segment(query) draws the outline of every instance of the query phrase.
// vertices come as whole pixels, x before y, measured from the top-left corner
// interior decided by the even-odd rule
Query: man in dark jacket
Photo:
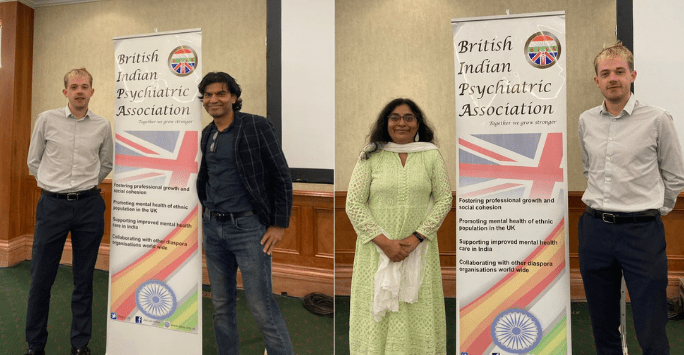
[[[214,307],[214,326],[219,354],[239,354],[239,339],[236,320],[236,275],[238,267],[241,271],[245,295],[252,314],[264,338],[264,343],[269,355],[294,354],[286,324],[272,293],[271,274],[271,254],[274,247],[281,239],[289,223],[292,204],[292,184],[286,159],[278,144],[273,125],[263,117],[240,112],[242,104],[240,87],[229,74],[221,72],[211,72],[206,75],[198,86],[204,107],[214,120],[202,132],[201,147],[203,155],[197,181],[198,197],[205,208],[203,218],[204,246],[212,292],[212,300]]]

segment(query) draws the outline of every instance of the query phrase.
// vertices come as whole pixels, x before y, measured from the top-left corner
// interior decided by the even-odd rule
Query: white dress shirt
[[[47,191],[59,193],[87,190],[96,186],[109,174],[113,166],[113,144],[110,121],[93,113],[89,110],[84,118],[78,119],[73,115],[68,106],[44,112],[38,116],[33,132],[29,149],[27,162],[30,173],[36,177],[38,186]]]
[[[664,110],[641,103],[632,93],[622,112],[615,117],[606,110],[605,103],[581,114],[579,120],[579,134],[584,176],[588,179],[587,188],[582,199],[586,205],[598,210],[613,212],[634,212],[657,208],[662,215],[669,213],[674,206],[679,193],[684,186],[684,166],[682,152],[671,115]]]

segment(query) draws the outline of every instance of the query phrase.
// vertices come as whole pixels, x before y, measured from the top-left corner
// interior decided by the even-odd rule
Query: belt
[[[250,216],[254,214],[252,211],[245,211],[247,212],[231,213],[210,212],[210,216],[220,222],[224,222],[229,220],[233,222],[238,218]]]
[[[607,212],[594,209],[590,207],[586,207],[586,213],[591,216],[602,220],[607,223],[613,223],[617,224],[639,222],[652,221],[660,214],[658,210],[654,209],[638,212]]]
[[[89,197],[93,195],[100,194],[101,189],[94,187],[92,189],[74,192],[64,193],[56,193],[45,190],[42,191],[42,195],[54,198],[61,199],[65,199],[69,201],[73,201]]]

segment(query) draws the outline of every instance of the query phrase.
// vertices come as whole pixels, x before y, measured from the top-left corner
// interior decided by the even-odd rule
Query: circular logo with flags
[[[185,46],[180,46],[171,51],[168,60],[168,64],[170,69],[175,75],[180,76],[186,76],[190,74],[194,71],[197,66],[198,59],[197,55],[193,49],[189,47]]]
[[[145,316],[157,320],[161,320],[171,316],[176,309],[177,303],[175,295],[171,289],[163,282],[156,280],[150,280],[141,284],[136,291],[135,301],[138,308]]]
[[[491,328],[491,335],[495,344],[503,350],[509,352],[516,354],[526,353],[536,347],[542,339],[542,331],[540,323],[532,314],[527,311],[520,309],[508,309],[497,316],[493,322]]]
[[[544,31],[540,31],[529,37],[524,48],[527,61],[533,66],[540,69],[544,69],[553,66],[558,60],[561,54],[561,45],[559,40],[550,32]]]

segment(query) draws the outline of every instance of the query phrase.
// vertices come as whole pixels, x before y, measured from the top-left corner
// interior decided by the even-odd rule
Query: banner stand
[[[505,354],[571,354],[568,253],[567,160],[565,12],[452,19],[455,67],[457,153],[457,290],[457,344],[460,355]]]
[[[197,196],[195,185],[200,160],[199,141],[202,108],[197,86],[202,78],[201,57],[201,29],[114,38],[115,60],[115,154],[113,178],[109,291],[107,323],[107,355],[163,354],[202,355],[202,276],[201,209]]]

